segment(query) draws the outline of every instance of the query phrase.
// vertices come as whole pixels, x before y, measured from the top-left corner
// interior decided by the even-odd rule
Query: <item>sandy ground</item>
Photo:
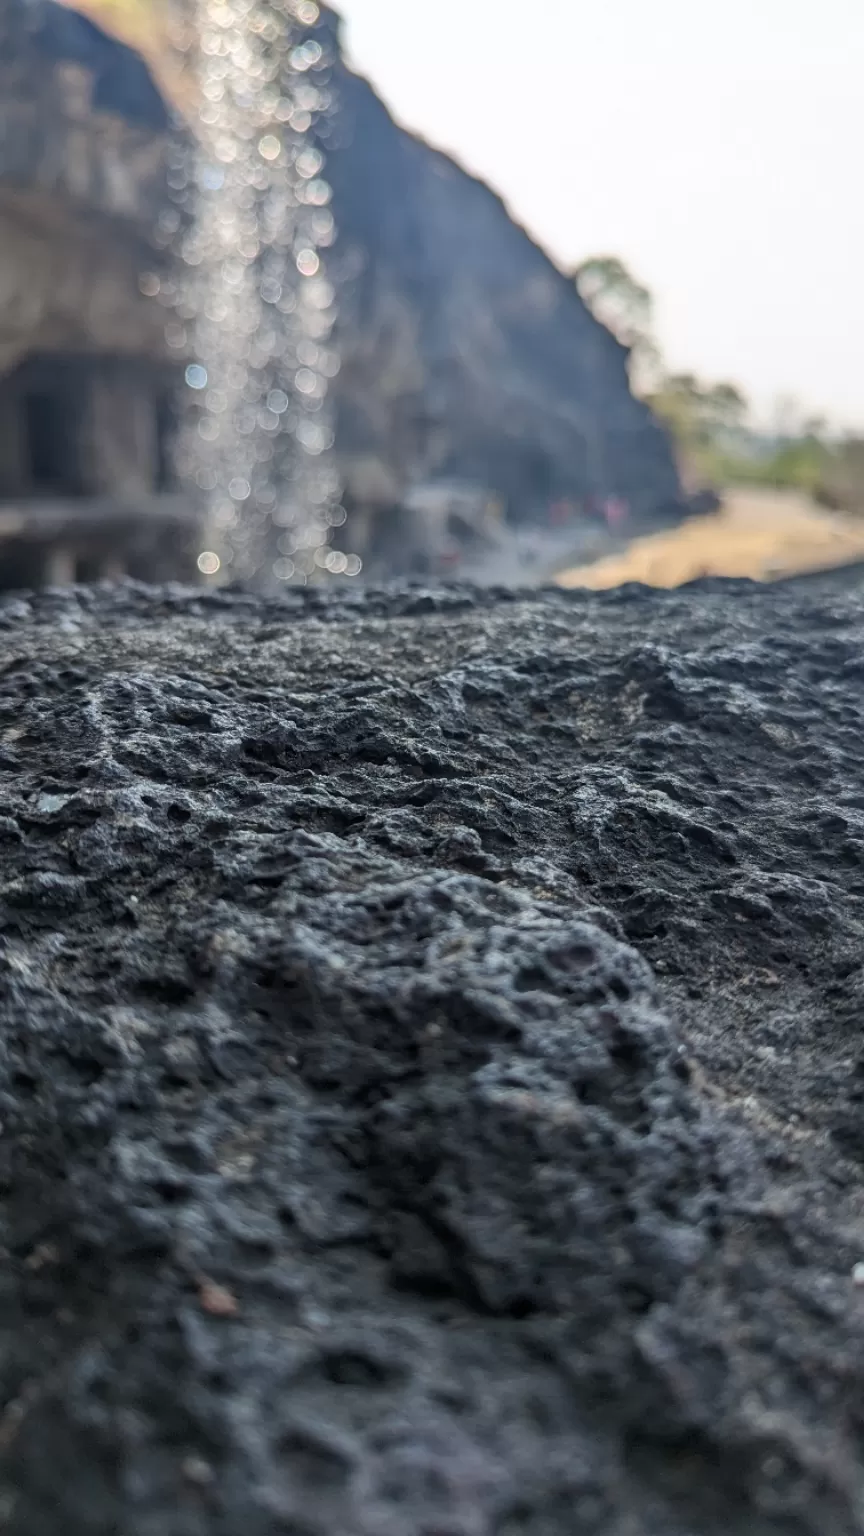
[[[592,563],[569,567],[556,578],[560,586],[608,589],[634,580],[650,586],[672,588],[703,576],[747,577],[766,582],[810,571],[829,570],[864,559],[864,522],[825,512],[802,495],[754,490],[730,491],[721,512],[690,520],[674,529],[637,539],[625,550]]]

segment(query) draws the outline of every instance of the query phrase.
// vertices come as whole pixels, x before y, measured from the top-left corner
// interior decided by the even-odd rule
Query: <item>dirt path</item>
[[[825,512],[801,495],[750,490],[727,493],[722,511],[706,517],[694,518],[676,528],[633,541],[625,551],[593,563],[567,569],[555,579],[562,587],[587,587],[598,591],[634,581],[657,587],[674,587],[704,576],[749,577],[763,582],[809,571],[826,570],[864,559],[864,522]]]

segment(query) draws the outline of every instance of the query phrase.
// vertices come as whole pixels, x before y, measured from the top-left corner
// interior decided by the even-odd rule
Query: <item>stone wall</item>
[[[58,350],[108,352],[152,358],[165,357],[164,312],[139,292],[139,276],[148,256],[141,243],[114,228],[86,223],[70,209],[53,205],[35,193],[10,192],[0,184],[0,374],[8,373],[27,354]]]
[[[171,495],[167,433],[179,361],[166,342],[165,311],[153,298],[152,273],[162,271],[167,199],[164,150],[172,122],[143,62],[82,17],[48,0],[0,0],[0,573],[0,588],[65,582],[129,573],[157,579],[192,573],[197,539],[195,509],[182,498]]]
[[[170,120],[161,102],[140,61],[75,14],[38,0],[0,0],[0,335],[0,375],[31,353],[69,349],[159,357],[166,354],[163,313],[140,292],[139,275],[154,262],[151,238],[166,201],[164,150]],[[125,115],[120,111],[122,91],[129,97]]]

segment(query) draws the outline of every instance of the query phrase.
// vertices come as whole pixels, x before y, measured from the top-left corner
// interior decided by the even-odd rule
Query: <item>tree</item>
[[[572,276],[580,295],[594,316],[631,352],[631,368],[640,378],[634,377],[634,384],[650,381],[659,369],[660,355],[653,334],[653,299],[649,289],[639,282],[617,256],[602,255],[589,258],[574,269]]]
[[[702,406],[704,414],[713,425],[715,431],[734,433],[738,433],[745,427],[749,412],[749,405],[745,396],[738,386],[727,382],[721,382],[702,388]]]
[[[727,477],[727,462],[748,451],[749,437],[747,430],[748,402],[738,387],[728,382],[704,383],[692,374],[664,375],[647,398],[655,413],[668,427],[676,444],[682,476],[691,485],[715,484]]]
[[[617,256],[598,256],[587,259],[574,270],[573,277],[580,294],[590,309],[626,346],[650,333],[653,315],[653,301],[649,290],[638,282]]]
[[[760,485],[801,490],[831,506],[864,514],[864,439],[834,439],[824,421],[808,417],[795,400],[785,396],[775,404],[773,431],[765,432],[752,427],[748,400],[739,387],[728,381],[707,382],[690,373],[668,373],[652,333],[653,297],[617,256],[590,257],[572,273],[579,293],[594,315],[631,351],[631,382],[666,426],[674,442],[683,482],[692,490],[736,484]]]

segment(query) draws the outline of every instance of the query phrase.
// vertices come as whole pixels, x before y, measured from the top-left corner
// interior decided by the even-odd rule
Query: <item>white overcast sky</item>
[[[397,117],[486,178],[558,261],[569,265],[590,254],[616,252],[654,290],[659,336],[672,366],[739,381],[764,412],[784,394],[844,425],[864,426],[864,0],[518,0],[338,0],[354,65],[370,77]]]

